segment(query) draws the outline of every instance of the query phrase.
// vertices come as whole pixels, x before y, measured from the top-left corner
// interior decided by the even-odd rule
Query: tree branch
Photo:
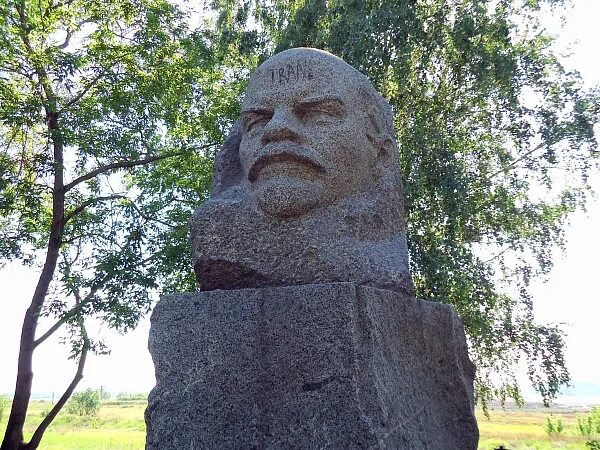
[[[77,294],[77,302],[75,306],[70,310],[62,317],[48,330],[44,334],[34,341],[34,348],[35,348],[45,341],[48,338],[73,316],[83,309],[83,307],[89,303],[92,299],[95,294],[105,282],[109,280],[111,276],[107,276],[99,283],[88,293],[84,299],[80,299]]]
[[[87,23],[93,23],[93,20],[86,19],[78,22],[73,29],[68,28],[66,31],[66,35],[65,39],[62,44],[54,46],[54,48],[62,50],[66,49],[69,45],[71,39],[74,33],[80,30],[81,26],[82,26]]]
[[[121,161],[105,165],[77,178],[64,186],[65,193],[77,185],[85,181],[93,178],[103,173],[116,169],[128,168],[145,165],[174,156],[180,156],[185,152],[181,151],[182,152],[176,152],[154,156],[139,160],[127,161]]]
[[[79,101],[82,97],[86,95],[89,91],[107,72],[106,69],[95,76],[84,88],[63,106],[58,112],[62,112],[72,106]]]
[[[508,171],[516,166],[519,162],[528,157],[536,151],[544,147],[545,143],[542,143],[537,146],[522,155],[503,168],[497,171],[487,178],[486,181],[489,181],[497,176],[502,173]]]
[[[497,254],[488,259],[484,260],[482,260],[482,263],[486,264],[490,263],[495,260],[499,259],[501,257],[509,251],[513,250],[515,246],[512,244],[498,252]]]
[[[68,320],[77,307],[75,307],[71,310],[64,316],[60,319],[45,333],[39,338],[34,341],[34,348],[35,348],[45,341],[49,337]]]
[[[159,219],[153,218],[147,215],[137,206],[133,200],[129,199],[126,195],[118,194],[113,195],[93,198],[88,200],[84,202],[72,211],[64,216],[64,224],[83,211],[87,207],[92,204],[103,201],[117,199],[127,199],[138,214],[139,216],[148,221],[153,221],[172,228],[176,228],[178,227],[166,222]]]
[[[77,303],[68,311],[53,325],[44,334],[34,341],[33,345],[35,349],[55,332],[65,323],[71,318],[83,309],[83,307],[90,303],[94,296],[106,282],[114,276],[109,274],[108,274],[92,288],[90,292],[82,299],[76,294]],[[160,251],[151,255],[145,259],[139,262],[139,266],[143,266],[159,255]]]
[[[144,159],[129,161],[121,161],[105,165],[75,179],[64,186],[64,191],[65,193],[77,185],[83,182],[93,178],[100,174],[108,172],[112,170],[146,165],[158,161],[172,157],[183,155],[188,149],[161,155],[152,156]],[[199,147],[198,149],[205,149],[217,145],[217,143],[211,143]]]
[[[89,199],[64,216],[63,223],[65,224],[74,217],[83,211],[87,207],[92,204],[103,201],[116,199],[123,198],[127,198],[126,196],[118,194],[106,196]]]
[[[117,56],[113,62],[111,63],[109,67],[102,70],[76,95],[61,108],[58,112],[62,112],[66,109],[72,106],[80,100],[104,75],[108,74],[109,70],[121,61],[121,58],[128,54],[127,52],[123,52],[120,59],[117,54]],[[91,20],[83,21],[84,22],[94,22]]]
[[[86,238],[94,237],[99,238],[104,236],[102,234],[94,233],[89,232],[91,233],[80,234],[78,235],[74,235],[67,239],[68,238],[63,238],[62,244],[63,243],[64,244],[71,245],[77,241],[78,240],[85,238]]]
[[[67,28],[66,33],[67,33],[65,38],[62,44],[54,46],[54,48],[61,50],[63,50],[67,48],[69,44],[73,34],[76,31],[68,29]]]
[[[61,397],[36,429],[29,443],[25,447],[26,450],[32,450],[38,447],[45,431],[66,403],[74,391],[77,385],[83,377],[83,370],[85,365],[87,354],[90,348],[90,343],[84,323],[82,319],[79,320],[79,325],[83,342],[82,348],[77,370],[71,382]]]
[[[170,228],[177,228],[178,226],[172,224],[161,220],[156,218],[153,218],[147,215],[131,200],[130,199],[131,205],[136,211],[139,215],[141,217],[147,221],[151,221],[154,222],[159,223]]]
[[[72,5],[72,1],[63,1],[65,2],[60,2],[55,4],[51,2],[50,3],[45,12],[43,18],[46,19],[49,17],[52,12],[64,6],[70,6]]]

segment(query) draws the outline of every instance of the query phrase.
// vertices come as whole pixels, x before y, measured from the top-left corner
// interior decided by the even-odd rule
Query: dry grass
[[[600,440],[600,436],[584,437],[577,433],[577,417],[583,415],[585,411],[561,408],[551,410],[540,408],[529,409],[491,410],[489,420],[479,411],[477,415],[480,431],[480,450],[494,450],[502,445],[505,449],[516,450],[587,449],[585,442],[592,438]],[[143,413],[146,405],[145,401],[115,401],[104,403],[97,417],[80,417],[61,413],[48,430],[40,446],[40,450],[143,450],[145,441],[145,428]],[[49,402],[31,402],[25,431],[30,434],[51,406]],[[561,434],[547,435],[544,426],[549,416],[555,423],[560,418],[564,428]],[[6,414],[0,426],[4,428],[7,419]]]
[[[579,435],[577,428],[577,417],[582,416],[585,412],[567,408],[543,409],[515,409],[490,411],[489,420],[480,411],[477,415],[480,432],[480,450],[492,450],[498,448],[502,445],[505,449],[515,450],[586,449],[585,443],[592,438],[598,439],[598,436],[586,437]],[[546,432],[545,425],[549,416],[555,425],[560,418],[563,426],[563,432],[550,435]]]

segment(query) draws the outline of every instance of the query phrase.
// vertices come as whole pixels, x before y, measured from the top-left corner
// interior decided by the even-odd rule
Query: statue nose
[[[268,122],[263,130],[263,134],[260,142],[264,145],[273,142],[284,141],[286,140],[298,143],[300,140],[300,136],[297,130],[298,125],[293,113],[283,110],[275,111],[275,113],[269,122]]]

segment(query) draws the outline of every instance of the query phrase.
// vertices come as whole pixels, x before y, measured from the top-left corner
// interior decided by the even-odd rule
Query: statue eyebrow
[[[302,100],[300,100],[296,106],[303,107],[319,104],[322,103],[328,103],[326,102],[335,103],[339,107],[344,105],[343,99],[342,101],[341,97],[331,95],[322,96],[314,97]]]
[[[249,108],[242,110],[240,114],[243,115],[255,113],[258,114],[273,114],[273,110],[272,109],[264,108],[256,107],[258,108]]]

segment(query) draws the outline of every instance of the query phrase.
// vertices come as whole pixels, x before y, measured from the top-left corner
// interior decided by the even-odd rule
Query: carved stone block
[[[219,290],[163,297],[154,310],[149,344],[156,370],[157,385],[151,393],[146,413],[147,433],[147,450],[219,449],[477,449],[478,430],[473,411],[473,391],[474,365],[469,361],[463,328],[451,306],[416,300],[401,293],[348,283],[331,283],[257,289]]]

